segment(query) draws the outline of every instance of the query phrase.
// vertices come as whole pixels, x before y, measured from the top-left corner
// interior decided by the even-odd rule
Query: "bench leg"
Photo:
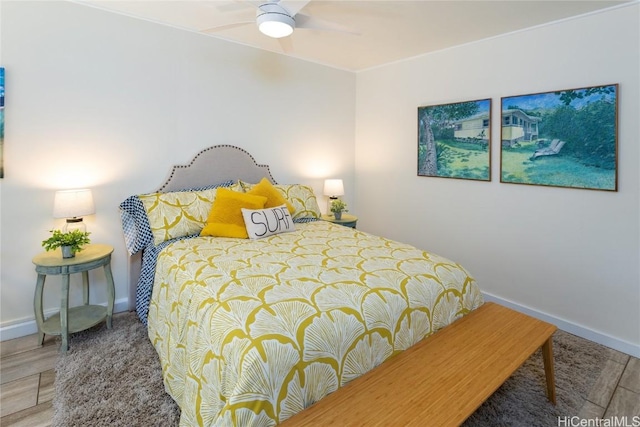
[[[554,368],[553,355],[552,341],[552,337],[549,337],[546,342],[542,346],[542,353],[543,357],[545,374],[547,387],[547,392],[548,398],[555,406],[556,402],[555,387]]]

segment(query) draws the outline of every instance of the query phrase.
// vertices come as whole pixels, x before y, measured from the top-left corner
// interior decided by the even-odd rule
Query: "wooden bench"
[[[379,366],[286,421],[284,426],[373,426],[410,425],[457,426],[463,422],[517,370],[538,348],[542,347],[548,399],[555,405],[555,390],[552,345],[552,335],[557,328],[550,324],[494,303],[486,303],[479,308]]]

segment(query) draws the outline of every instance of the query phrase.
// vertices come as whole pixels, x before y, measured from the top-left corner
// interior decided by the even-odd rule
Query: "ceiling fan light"
[[[280,38],[288,36],[293,33],[293,27],[287,23],[274,20],[268,21],[260,23],[258,27],[261,32],[266,35],[273,38]]]
[[[292,34],[295,27],[295,20],[287,11],[277,3],[273,2],[269,2],[261,5],[258,9],[256,15],[256,21],[260,32],[272,38],[279,38],[286,37]]]

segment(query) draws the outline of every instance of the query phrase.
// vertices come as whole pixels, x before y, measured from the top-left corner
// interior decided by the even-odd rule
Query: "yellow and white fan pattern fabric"
[[[180,241],[168,246],[158,257],[155,283],[149,313],[149,336],[159,354],[166,388],[181,408],[181,426],[273,426],[288,418],[482,304],[482,296],[473,278],[459,264],[410,246],[323,221],[299,225],[296,231],[256,240],[204,237]]]

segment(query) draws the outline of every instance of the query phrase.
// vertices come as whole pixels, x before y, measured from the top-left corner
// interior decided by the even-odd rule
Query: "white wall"
[[[359,73],[357,78],[356,143],[357,210],[360,215],[359,228],[410,243],[458,261],[472,272],[484,292],[552,317],[564,325],[597,340],[640,356],[639,206],[640,180],[639,124],[640,111],[639,4],[482,41]],[[619,192],[608,192],[507,184],[500,183],[500,97],[613,83],[619,83]],[[492,98],[492,182],[482,182],[417,176],[417,106]]]
[[[1,312],[2,340],[24,332],[12,330],[12,326],[32,321],[36,274],[30,259],[42,250],[40,243],[62,220],[52,219],[53,194],[56,189],[92,187],[98,213],[86,218],[93,241],[111,244],[116,248],[112,263],[116,285],[116,298],[121,308],[126,297],[126,255],[119,221],[118,204],[129,195],[151,191],[164,181],[172,165],[188,163],[198,151],[212,145],[230,143],[248,150],[258,162],[271,165],[272,174],[280,183],[301,182],[313,186],[320,195],[324,177],[343,177],[349,201],[354,190],[354,150],[355,78],[354,74],[219,40],[66,2],[1,2],[1,63],[6,69],[5,179],[1,180]],[[45,287],[45,311],[59,308],[59,278],[51,277]],[[96,284],[92,302],[105,302],[104,273],[95,271],[90,275]],[[74,304],[79,302],[79,279],[73,278]]]
[[[94,190],[98,214],[86,218],[94,241],[112,244],[116,249],[113,261],[117,299],[123,308],[126,295],[126,256],[120,230],[117,206],[127,195],[154,190],[164,179],[171,166],[188,162],[203,147],[225,143],[237,144],[251,152],[259,163],[269,163],[278,182],[306,182],[320,192],[323,177],[343,177],[351,210],[360,217],[359,228],[406,242],[455,259],[467,267],[487,293],[553,319],[572,330],[628,352],[640,354],[640,195],[640,154],[637,142],[640,133],[639,8],[638,4],[451,49],[364,72],[357,75],[66,2],[1,2],[0,7],[0,64],[6,68],[5,178],[0,181],[0,327],[3,340],[25,332],[25,322],[34,332],[32,303],[36,277],[30,259],[42,250],[40,243],[59,222],[50,217],[55,189],[89,187]],[[416,176],[417,106],[485,98],[493,98],[493,135],[499,135],[499,97],[619,82],[619,189],[617,193],[503,184],[499,183],[499,143],[493,142],[491,183]],[[45,307],[49,312],[58,308],[59,279],[51,278],[46,285]],[[104,302],[103,274],[93,272],[95,302]]]

